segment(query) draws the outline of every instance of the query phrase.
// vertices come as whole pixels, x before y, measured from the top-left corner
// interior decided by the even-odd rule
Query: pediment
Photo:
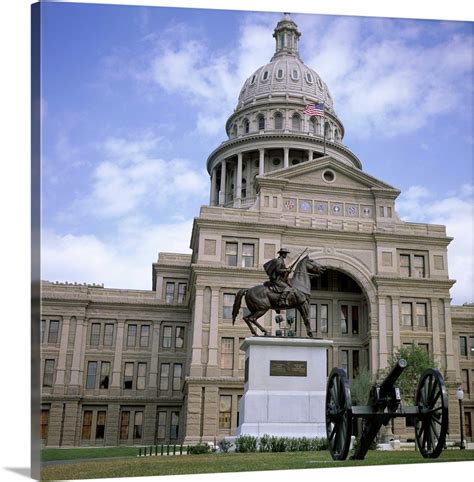
[[[285,190],[291,189],[292,185],[295,187],[300,186],[311,186],[324,189],[345,190],[362,190],[364,191],[373,190],[390,192],[397,195],[400,191],[392,186],[371,176],[360,170],[345,164],[328,156],[322,158],[316,159],[293,166],[268,173],[261,179],[285,181],[286,185]]]

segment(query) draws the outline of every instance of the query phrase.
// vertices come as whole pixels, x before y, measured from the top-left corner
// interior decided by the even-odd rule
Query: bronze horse
[[[232,318],[234,323],[240,309],[242,297],[245,297],[246,305],[251,313],[243,317],[253,335],[259,336],[253,325],[260,329],[266,335],[270,334],[256,320],[262,316],[270,309],[274,309],[278,311],[282,309],[297,308],[303,319],[309,337],[313,336],[309,321],[311,286],[310,276],[319,276],[326,270],[323,266],[306,256],[296,265],[291,283],[292,289],[287,298],[288,305],[283,306],[279,304],[280,293],[276,293],[264,285],[258,285],[248,289],[242,289],[238,291],[233,305]]]

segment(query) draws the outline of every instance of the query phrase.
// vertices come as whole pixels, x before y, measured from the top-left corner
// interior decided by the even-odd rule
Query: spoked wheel
[[[425,371],[420,380],[416,394],[416,405],[419,409],[419,413],[416,420],[415,427],[415,436],[418,448],[424,458],[437,458],[441,453],[444,447],[448,428],[448,399],[446,387],[441,373],[437,369],[431,368]]]
[[[352,408],[351,395],[348,381],[344,370],[335,367],[328,378],[326,396],[326,430],[330,453],[334,460],[345,460],[348,454],[351,440],[352,414]]]

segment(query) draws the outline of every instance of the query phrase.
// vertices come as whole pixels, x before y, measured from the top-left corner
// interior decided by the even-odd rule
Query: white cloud
[[[473,274],[474,268],[474,207],[473,184],[463,184],[458,192],[443,198],[437,197],[425,188],[421,186],[412,186],[405,193],[401,195],[397,207],[402,219],[412,222],[419,222],[446,225],[447,235],[454,238],[448,247],[449,265],[449,274],[451,279],[458,280],[451,290],[454,305],[474,301],[474,278]]]

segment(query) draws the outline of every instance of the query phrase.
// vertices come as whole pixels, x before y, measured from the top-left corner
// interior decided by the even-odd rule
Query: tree
[[[366,368],[360,370],[354,378],[350,382],[351,393],[352,403],[356,405],[364,405],[367,403],[370,390],[375,381],[373,376],[368,369],[364,369]]]
[[[427,368],[436,367],[433,357],[429,354],[427,350],[412,343],[410,346],[403,346],[396,350],[389,361],[389,365],[382,373],[385,378],[401,357],[407,361],[407,366],[399,378],[396,383],[400,390],[402,398],[406,404],[414,404],[415,396],[418,384],[422,374]]]

